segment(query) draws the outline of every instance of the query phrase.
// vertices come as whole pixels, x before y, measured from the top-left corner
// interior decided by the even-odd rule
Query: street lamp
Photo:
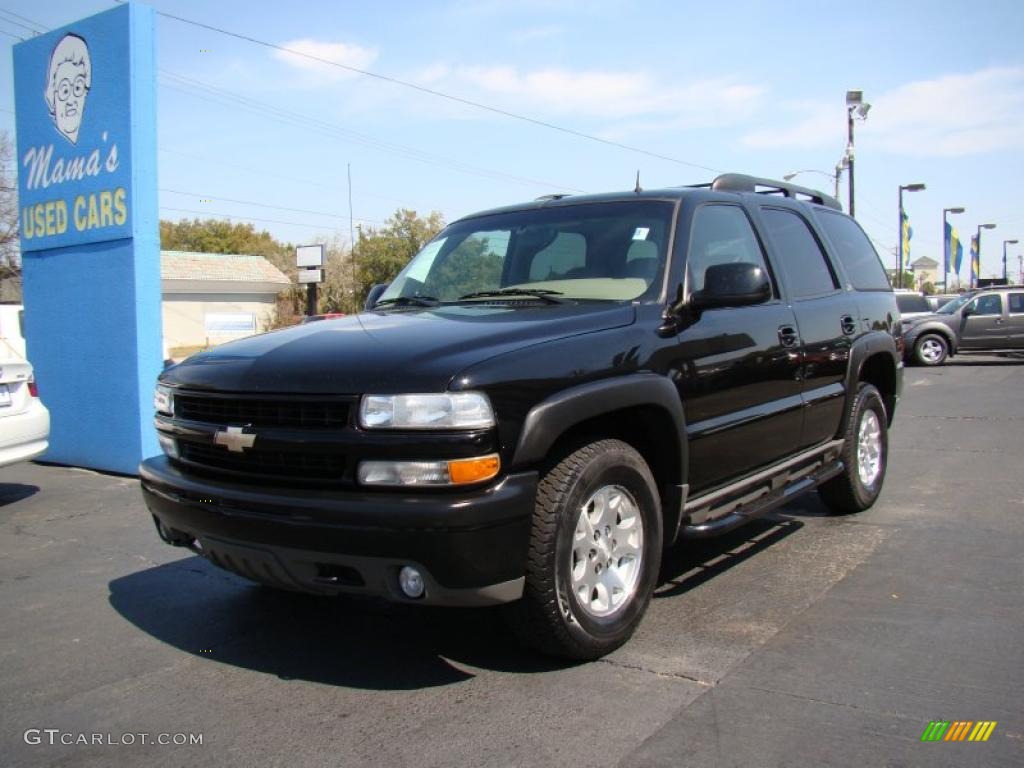
[[[944,254],[944,266],[943,289],[944,294],[948,292],[947,279],[952,255],[950,251],[951,240],[946,237],[947,223],[947,214],[951,213],[956,214],[961,214],[965,212],[965,207],[943,208],[943,232]],[[957,273],[958,277],[958,287],[959,285],[959,273]]]
[[[825,171],[816,169],[805,169],[792,172],[784,175],[783,178],[786,181],[790,181],[798,175],[804,173],[815,173],[823,175],[832,180],[834,184],[834,195],[838,200],[839,192],[839,175],[842,169],[842,165],[837,165],[835,174],[829,173]]]
[[[863,101],[863,92],[859,90],[847,90],[846,95],[846,103],[848,119],[848,142],[846,150],[846,166],[849,170],[848,177],[849,215],[855,216],[854,177],[854,117],[864,121],[871,107],[869,103]]]
[[[1015,239],[1011,240],[1003,240],[1003,256],[1002,260],[1003,270],[1003,280],[1008,282],[1007,263],[1007,259],[1006,246],[1009,244],[1017,244],[1018,240]]]
[[[916,183],[907,185],[900,185],[899,190],[898,219],[899,223],[898,230],[898,248],[897,287],[902,288],[902,283],[904,267],[904,252],[903,245],[904,241],[903,232],[904,211],[903,202],[903,195],[904,191],[911,192],[922,191],[926,189],[926,185],[922,183]],[[852,176],[852,163],[851,165],[851,178]]]
[[[977,249],[976,254],[978,265],[977,275],[975,274],[974,265],[972,259],[971,272],[971,283],[970,288],[975,288],[977,284],[977,278],[980,278],[981,258],[981,229],[992,229],[996,228],[996,224],[992,223],[982,224],[977,226],[976,238],[975,241]]]

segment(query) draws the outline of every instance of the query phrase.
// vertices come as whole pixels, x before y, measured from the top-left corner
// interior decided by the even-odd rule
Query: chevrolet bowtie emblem
[[[242,427],[227,427],[225,430],[219,431],[215,434],[214,441],[217,445],[225,446],[229,451],[236,452],[243,452],[244,450],[253,446],[256,438],[256,434],[245,434]]]

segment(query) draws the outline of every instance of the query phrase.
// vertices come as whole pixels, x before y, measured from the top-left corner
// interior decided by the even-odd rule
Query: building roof
[[[163,280],[220,281],[279,284],[285,286],[291,283],[289,278],[263,257],[251,255],[202,253],[177,251],[161,251],[161,275]]]
[[[938,262],[926,256],[922,256],[912,262],[911,265],[915,267],[930,268],[938,267]]]

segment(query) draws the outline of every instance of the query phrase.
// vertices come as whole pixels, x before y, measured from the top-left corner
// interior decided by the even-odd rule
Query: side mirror
[[[371,287],[364,303],[364,311],[368,311],[371,310],[377,301],[389,286],[386,282],[380,284],[376,284]]]
[[[772,290],[770,281],[764,270],[759,265],[743,262],[718,264],[708,267],[705,272],[704,288],[692,294],[689,304],[692,309],[699,311],[716,308],[749,306],[767,301],[772,297]]]

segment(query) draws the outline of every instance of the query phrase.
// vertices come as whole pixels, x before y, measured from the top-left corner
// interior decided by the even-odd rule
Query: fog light
[[[425,585],[421,574],[417,569],[409,566],[404,566],[399,573],[399,584],[404,594],[408,597],[415,599],[422,597],[425,591]]]

